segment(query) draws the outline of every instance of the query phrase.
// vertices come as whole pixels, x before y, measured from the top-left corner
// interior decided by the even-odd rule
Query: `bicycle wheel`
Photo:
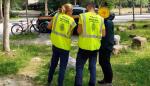
[[[18,35],[23,33],[23,27],[22,26],[18,24],[14,24],[11,28],[11,33],[14,35]]]
[[[48,24],[44,22],[40,24],[39,27],[39,31],[43,33],[46,33],[47,31],[47,26]]]
[[[39,34],[40,32],[36,25],[37,24],[33,24],[29,27],[30,29],[31,34],[32,33]]]

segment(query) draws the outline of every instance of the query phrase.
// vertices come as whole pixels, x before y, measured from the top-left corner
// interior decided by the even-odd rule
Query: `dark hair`
[[[95,8],[95,3],[91,2],[87,2],[86,5],[86,6],[90,6],[94,8]]]
[[[106,2],[102,5],[104,6],[108,6],[108,3]]]

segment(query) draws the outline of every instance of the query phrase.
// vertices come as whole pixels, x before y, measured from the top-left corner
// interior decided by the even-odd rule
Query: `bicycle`
[[[38,29],[36,24],[33,24],[34,18],[31,20],[30,21],[28,25],[28,23],[24,21],[19,21],[19,23],[14,23],[12,27],[11,28],[11,32],[13,35],[17,35],[22,34],[27,32],[39,34],[40,30],[39,32],[39,29]],[[25,22],[25,24],[23,23]]]

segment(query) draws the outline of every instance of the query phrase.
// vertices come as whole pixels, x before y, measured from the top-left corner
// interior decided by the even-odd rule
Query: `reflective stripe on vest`
[[[71,38],[71,33],[70,33],[72,30],[72,28],[70,28],[67,33],[69,35],[70,35]],[[73,22],[70,27],[71,27],[75,25],[77,25],[75,24],[77,23]]]
[[[82,37],[89,38],[99,38],[97,39],[102,38],[102,34],[100,37],[96,35],[88,35],[86,31],[86,17],[83,13],[82,15],[83,21],[83,32]],[[102,33],[102,29],[103,23],[102,18],[101,20],[100,30]]]
[[[58,19],[59,13],[58,14],[57,12],[56,17],[54,21],[54,26],[53,30],[55,30],[56,26],[56,23]]]
[[[58,19],[59,14],[56,14],[56,19],[54,21],[54,27],[52,31],[54,34],[64,37],[69,39],[71,36],[68,36],[64,34],[60,33],[56,31],[55,32],[56,27],[56,23]],[[69,35],[69,30],[68,33]]]
[[[69,37],[64,34],[58,32],[54,30],[55,31],[51,31],[55,34],[69,39],[71,38]]]

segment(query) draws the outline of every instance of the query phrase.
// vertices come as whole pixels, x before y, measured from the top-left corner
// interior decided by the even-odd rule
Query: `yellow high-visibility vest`
[[[61,49],[68,50],[70,50],[71,46],[71,33],[73,29],[76,25],[76,24],[73,18],[65,14],[59,13],[57,13],[53,18],[52,27],[52,31],[50,37],[51,35],[51,40],[53,45]]]
[[[79,48],[86,50],[88,50],[92,51],[97,50],[99,49],[101,44],[100,45],[100,41],[102,36],[102,28],[106,29],[105,28],[104,23],[104,19],[97,14],[96,13],[88,12],[86,13],[80,14],[79,24],[82,24],[82,32],[79,36],[79,40],[78,42]]]

